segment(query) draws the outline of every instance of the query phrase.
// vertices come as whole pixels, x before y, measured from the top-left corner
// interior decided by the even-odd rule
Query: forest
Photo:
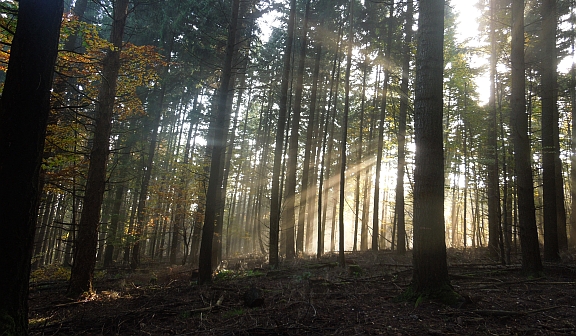
[[[465,6],[458,0],[1,0],[0,5],[0,200],[0,335],[193,334],[220,335],[381,334],[570,334],[576,332],[576,201],[576,62],[576,3],[571,0],[476,0]],[[478,14],[478,22],[462,22],[463,7]],[[474,36],[463,36],[464,27],[478,29]]]

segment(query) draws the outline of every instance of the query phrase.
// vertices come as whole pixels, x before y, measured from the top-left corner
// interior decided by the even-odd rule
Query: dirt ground
[[[159,265],[131,272],[124,270],[100,272],[95,287],[98,294],[80,301],[71,301],[65,298],[66,282],[45,280],[31,283],[30,304],[30,335],[576,335],[576,256],[575,252],[563,254],[563,263],[545,265],[546,278],[530,279],[521,277],[519,264],[504,266],[487,258],[482,251],[449,250],[449,270],[453,288],[467,300],[457,308],[430,302],[398,302],[397,298],[411,282],[411,254],[401,257],[386,251],[347,254],[347,265],[343,268],[337,265],[335,256],[327,256],[321,259],[302,259],[292,262],[284,262],[278,270],[270,270],[263,260],[251,257],[229,261],[227,268],[219,273],[211,285],[198,286],[189,267],[171,267]]]

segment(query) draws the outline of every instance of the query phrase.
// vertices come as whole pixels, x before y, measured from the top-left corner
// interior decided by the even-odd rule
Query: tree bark
[[[298,225],[297,238],[294,237],[296,220],[295,216],[296,206],[296,175],[298,163],[298,142],[301,118],[303,86],[307,44],[308,20],[309,16],[310,0],[307,0],[303,25],[301,33],[300,44],[300,49],[298,67],[296,75],[296,84],[294,101],[294,105],[291,122],[291,132],[289,142],[285,192],[285,212],[286,246],[286,260],[294,259],[296,255],[294,248],[294,244],[296,241],[298,252],[302,252],[304,243],[304,223],[302,220],[302,226]],[[302,189],[301,194],[306,193]],[[302,212],[301,208],[298,212]]]
[[[228,96],[232,90],[231,83],[234,51],[236,47],[236,43],[235,38],[239,15],[240,0],[234,0],[232,4],[232,15],[228,31],[228,38],[221,80],[210,126],[213,137],[208,139],[208,145],[211,150],[210,173],[206,198],[206,208],[200,248],[199,263],[199,284],[211,282],[213,269],[212,260],[212,248],[216,223],[221,213],[221,208],[224,207],[223,200],[221,193],[223,177],[223,162],[227,141],[228,125],[230,117],[227,113],[226,106]]]
[[[514,143],[514,163],[516,167],[516,185],[518,201],[518,221],[520,225],[520,244],[522,251],[522,272],[526,275],[539,276],[542,271],[542,262],[540,258],[540,246],[538,242],[538,231],[536,227],[536,209],[534,203],[534,183],[532,175],[532,155],[530,149],[530,139],[528,135],[528,117],[526,113],[526,90],[524,52],[524,0],[512,0],[512,48],[511,52],[512,74],[512,87],[510,100],[512,107],[511,121],[512,131],[512,139]]]
[[[2,202],[0,209],[0,252],[2,256],[0,260],[0,308],[0,335],[28,335],[28,285],[40,194],[39,179],[49,112],[50,89],[52,84],[54,67],[57,55],[59,34],[63,9],[63,1],[59,0],[46,1],[30,0],[20,0],[19,5],[17,27],[11,46],[10,57],[0,104],[0,180],[2,184],[0,195]]]
[[[288,111],[288,96],[289,78],[291,67],[292,47],[294,36],[294,32],[296,5],[296,0],[291,0],[290,5],[290,12],[288,24],[288,36],[286,40],[283,63],[283,71],[281,83],[278,122],[276,133],[274,158],[271,195],[270,219],[269,254],[269,264],[273,267],[278,267],[279,263],[279,253],[278,248],[281,211],[280,181],[281,177],[282,156],[284,141],[284,136]]]
[[[401,85],[400,89],[401,93],[400,109],[399,114],[398,139],[398,158],[395,211],[397,220],[397,254],[404,254],[406,251],[406,242],[405,217],[404,186],[405,158],[405,146],[407,114],[409,103],[409,94],[408,87],[410,67],[412,35],[413,15],[413,1],[407,2],[407,9],[405,13],[405,36],[403,52],[402,77]]]
[[[350,105],[350,79],[352,60],[352,51],[354,40],[354,0],[350,0],[349,11],[349,30],[347,52],[347,60],[345,76],[345,91],[344,112],[342,124],[342,134],[340,146],[341,157],[340,164],[340,177],[339,200],[339,254],[338,259],[341,267],[345,267],[345,234],[344,211],[345,205],[346,175],[347,153],[347,140],[348,124]]]
[[[490,0],[490,43],[491,47],[490,66],[490,87],[489,110],[489,121],[487,139],[487,151],[488,162],[487,166],[488,176],[487,184],[488,202],[488,224],[489,238],[488,245],[490,256],[494,259],[498,258],[499,254],[500,209],[499,175],[498,164],[497,133],[497,119],[496,96],[496,77],[497,51],[496,30],[495,26],[496,22],[496,0]]]
[[[96,258],[96,251],[98,240],[98,230],[100,222],[100,212],[107,179],[106,170],[110,144],[110,138],[118,74],[120,66],[120,51],[122,47],[122,39],[127,16],[127,12],[129,0],[117,0],[114,4],[113,22],[110,40],[114,48],[107,51],[103,63],[102,76],[96,108],[96,117],[93,143],[91,151],[84,200],[75,248],[74,259],[67,295],[71,297],[77,297],[84,292],[92,292],[92,281]]]
[[[384,72],[385,78],[383,82],[382,103],[380,114],[378,140],[378,147],[377,151],[374,196],[374,204],[372,230],[372,243],[371,247],[373,251],[377,251],[379,249],[380,229],[380,218],[379,218],[381,170],[382,162],[384,130],[385,119],[387,108],[387,101],[390,72],[387,67]],[[390,6],[387,29],[387,42],[386,57],[391,57],[391,47],[392,43],[394,15],[393,16],[394,6],[394,2],[390,2]]]
[[[555,159],[558,154],[558,149],[555,145],[554,136],[554,123],[558,121],[555,119],[556,107],[556,66],[557,62],[556,55],[556,0],[544,0],[542,4],[542,43],[541,76],[542,132],[542,148],[543,152],[542,159],[543,189],[544,235],[544,259],[548,261],[556,261],[560,260],[557,218],[557,210],[555,166]]]
[[[306,243],[303,247],[303,251],[309,248],[312,242],[312,237],[313,214],[314,206],[313,206],[316,176],[313,175],[314,169],[311,163],[313,159],[311,153],[315,150],[313,146],[313,137],[320,123],[316,123],[316,111],[318,87],[321,60],[322,56],[322,43],[320,39],[315,42],[315,60],[312,78],[313,81],[310,100],[310,108],[307,129],[303,167],[301,193],[298,221],[298,228],[304,228],[307,208],[309,212],[306,234]],[[298,250],[298,242],[297,244],[297,252]]]
[[[358,249],[358,236],[360,216],[360,198],[361,180],[362,172],[365,171],[363,161],[363,139],[365,107],[366,81],[367,77],[369,59],[365,52],[362,66],[363,68],[361,96],[360,119],[358,143],[356,145],[357,155],[355,173],[354,219],[353,249],[355,253]]]
[[[417,45],[414,113],[415,141],[416,146],[414,180],[414,237],[412,289],[414,293],[432,295],[443,292],[450,288],[446,257],[444,214],[444,170],[442,117],[443,113],[443,50],[444,0],[421,0],[418,28],[418,41]]]

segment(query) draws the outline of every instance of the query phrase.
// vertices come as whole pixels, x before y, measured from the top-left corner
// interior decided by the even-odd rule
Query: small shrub
[[[31,271],[30,282],[52,281],[66,281],[69,279],[71,271],[69,268],[64,267],[60,265],[49,265],[37,269],[32,272]]]

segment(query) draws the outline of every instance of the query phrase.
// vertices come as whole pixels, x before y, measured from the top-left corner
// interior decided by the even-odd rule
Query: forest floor
[[[449,250],[449,271],[454,289],[466,299],[460,306],[452,307],[432,302],[403,302],[396,299],[410,283],[412,274],[411,253],[401,257],[388,251],[348,253],[346,267],[337,267],[336,256],[326,256],[320,260],[306,259],[283,263],[279,269],[270,271],[262,259],[252,258],[236,259],[228,263],[230,269],[221,271],[211,285],[197,285],[190,267],[172,267],[157,265],[132,272],[125,270],[99,272],[95,283],[96,295],[77,301],[65,299],[66,281],[43,279],[31,283],[30,301],[30,335],[576,335],[576,252],[563,254],[563,263],[545,265],[545,278],[526,278],[521,276],[519,263],[506,267],[486,257],[485,251]]]

